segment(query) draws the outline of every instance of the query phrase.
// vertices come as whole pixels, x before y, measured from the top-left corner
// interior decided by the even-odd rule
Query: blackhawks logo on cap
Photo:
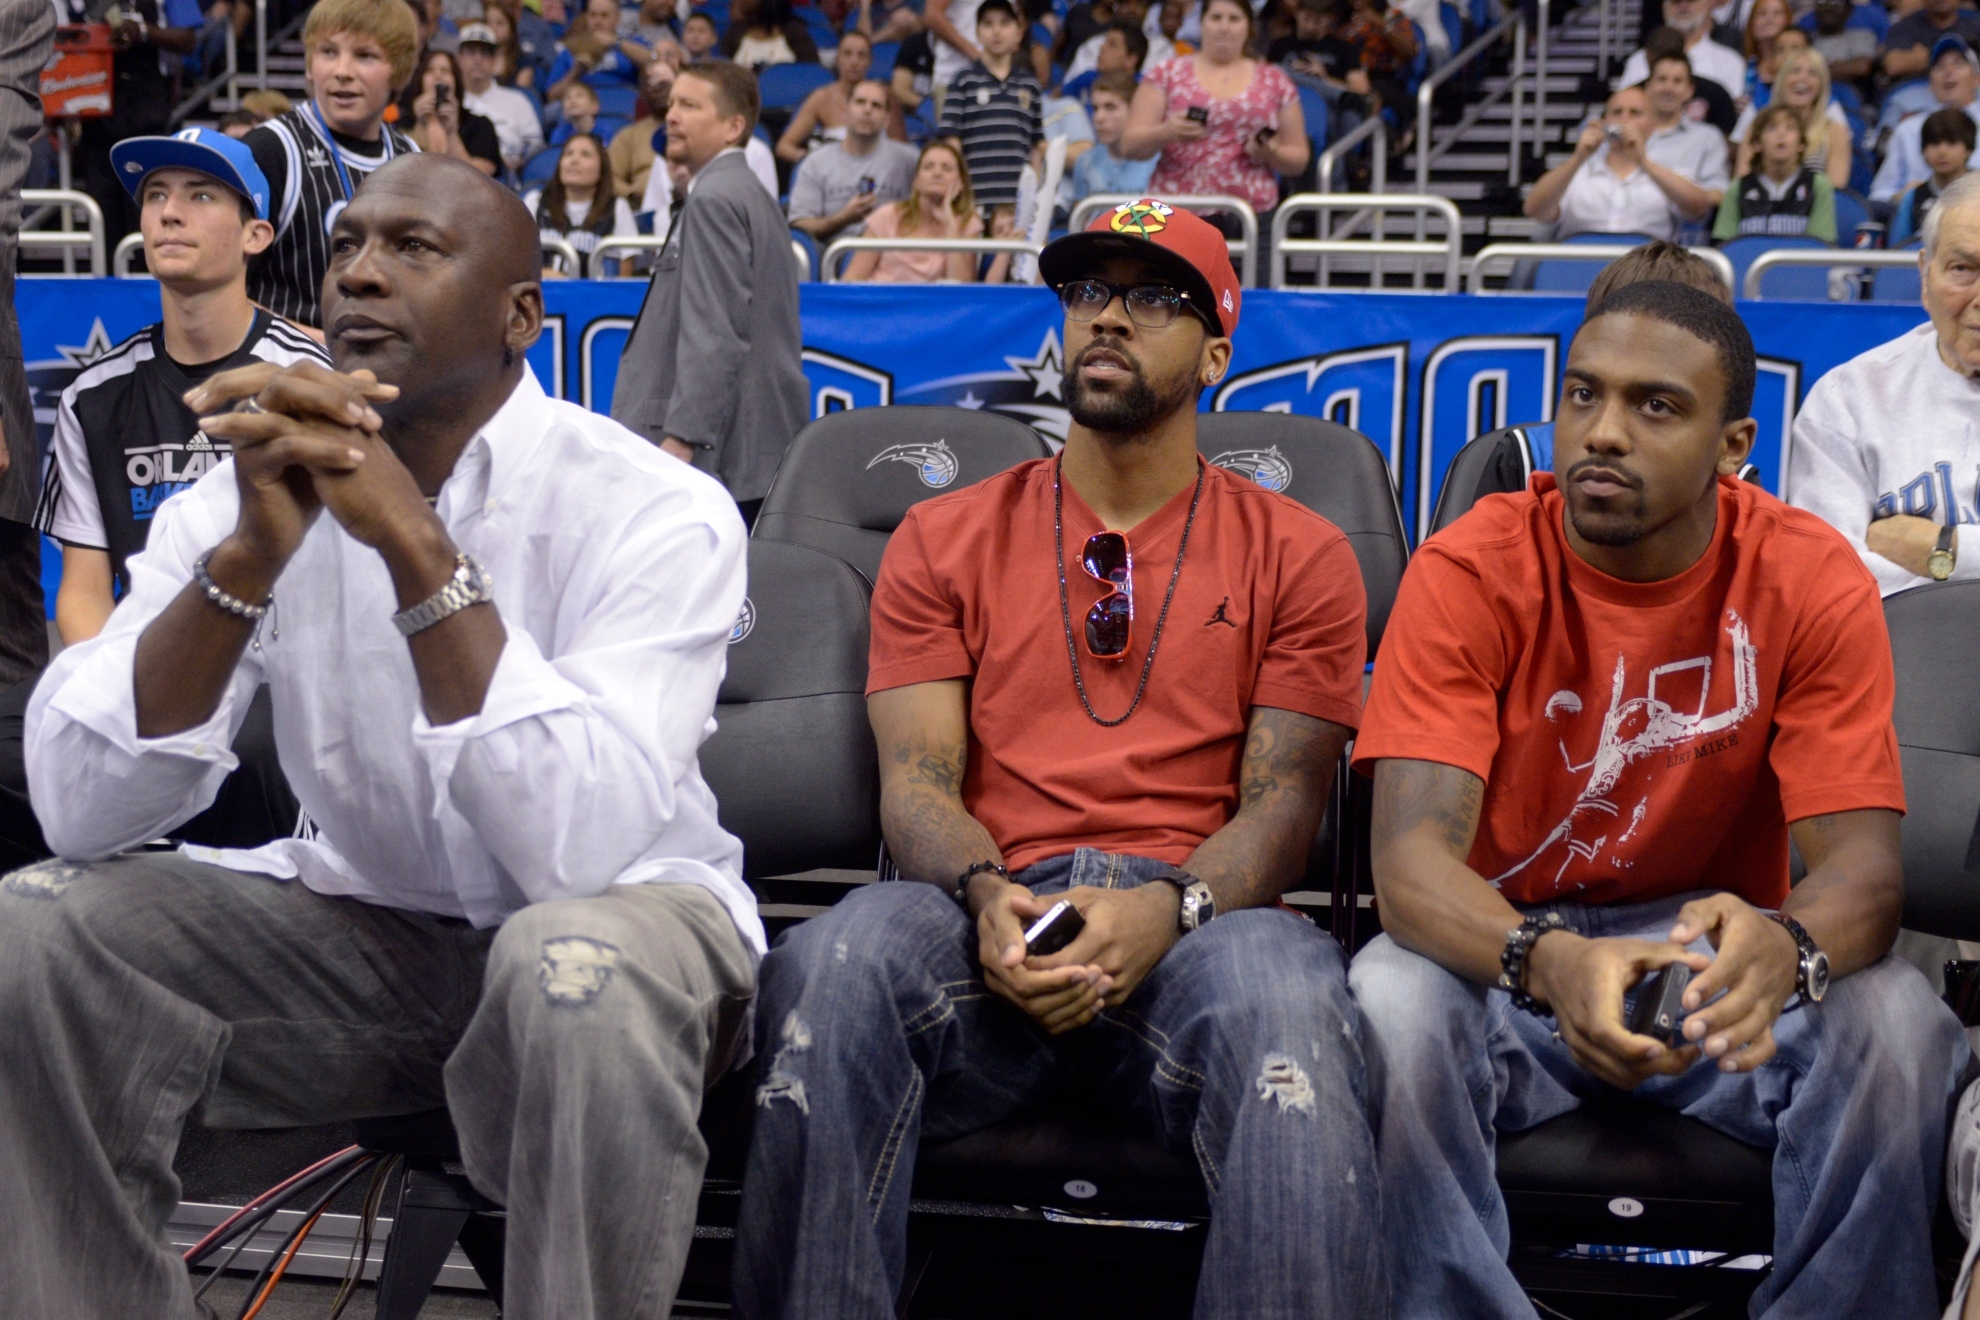
[[[1111,229],[1117,233],[1134,233],[1144,237],[1151,237],[1164,229],[1168,218],[1174,214],[1173,208],[1158,201],[1143,200],[1116,206],[1111,221]]]

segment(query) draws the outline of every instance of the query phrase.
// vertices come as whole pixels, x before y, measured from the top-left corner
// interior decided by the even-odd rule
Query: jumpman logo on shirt
[[[1235,629],[1239,626],[1232,620],[1227,617],[1226,610],[1230,599],[1227,594],[1220,603],[1212,617],[1204,623],[1206,628],[1220,623]]]

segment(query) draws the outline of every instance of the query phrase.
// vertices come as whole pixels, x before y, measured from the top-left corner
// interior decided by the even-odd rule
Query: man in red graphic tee
[[[1339,945],[1276,900],[1302,876],[1341,751],[1359,720],[1367,614],[1360,573],[1343,533],[1301,505],[1197,457],[1197,397],[1227,370],[1241,296],[1224,239],[1207,222],[1153,200],[1122,206],[1041,254],[1041,273],[1062,298],[1070,427],[1064,451],[914,507],[890,541],[875,585],[868,698],[881,764],[883,829],[903,882],[868,885],[786,936],[762,964],[757,1011],[761,1085],[737,1238],[735,1289],[739,1316],[823,1320],[891,1314],[901,1285],[917,1143],[980,1131],[1059,1093],[1089,1117],[1145,1132],[1200,1168],[1212,1211],[1195,1314],[1246,1320],[1387,1315],[1378,1187],[1357,1018]],[[1084,926],[1063,950],[1030,949],[1028,931],[1063,900]]]
[[[1775,1153],[1774,1264],[1751,1301],[1755,1317],[1936,1316],[1931,1234],[1950,1095],[1969,1053],[1958,1024],[1912,967],[1888,957],[1903,900],[1898,823],[1905,802],[1891,717],[1894,675],[1876,585],[1846,540],[1819,520],[1734,477],[1751,447],[1754,353],[1745,327],[1723,301],[1677,283],[1651,282],[1618,290],[1584,324],[1569,350],[1553,464],[1522,494],[1492,496],[1422,547],[1408,571],[1386,632],[1354,765],[1374,777],[1373,869],[1385,932],[1356,957],[1349,980],[1364,1012],[1397,1316],[1533,1317],[1507,1263],[1509,1220],[1494,1180],[1493,1134],[1532,1128],[1594,1097],[1631,1093]],[[1690,973],[1675,1021],[1662,1030],[1631,1015],[1663,968]],[[1789,833],[1809,868],[1789,890]]]

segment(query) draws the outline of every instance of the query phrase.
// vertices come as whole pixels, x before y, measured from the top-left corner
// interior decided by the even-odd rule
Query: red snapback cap
[[[1153,198],[1145,198],[1102,213],[1083,232],[1066,235],[1046,246],[1039,256],[1039,270],[1046,284],[1056,290],[1070,281],[1088,276],[1099,261],[1109,256],[1125,255],[1150,258],[1170,270],[1193,304],[1216,317],[1225,336],[1235,333],[1243,296],[1224,235],[1201,217]]]

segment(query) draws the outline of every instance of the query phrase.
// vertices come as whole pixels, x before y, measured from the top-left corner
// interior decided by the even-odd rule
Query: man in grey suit
[[[729,62],[703,62],[682,70],[674,85],[666,122],[668,160],[686,166],[693,176],[684,208],[659,256],[646,299],[622,356],[613,398],[612,417],[676,456],[721,479],[751,523],[786,448],[807,417],[808,387],[802,371],[798,287],[785,217],[745,162],[742,146],[754,129],[760,102],[754,73]]]
[[[0,433],[0,642],[0,687],[22,682],[46,665],[48,641],[40,576],[40,536],[31,525],[40,479],[39,444],[24,365],[21,338],[14,306],[14,273],[22,209],[19,195],[29,169],[32,142],[44,127],[38,89],[40,72],[52,53],[56,12],[45,0],[0,0]]]

